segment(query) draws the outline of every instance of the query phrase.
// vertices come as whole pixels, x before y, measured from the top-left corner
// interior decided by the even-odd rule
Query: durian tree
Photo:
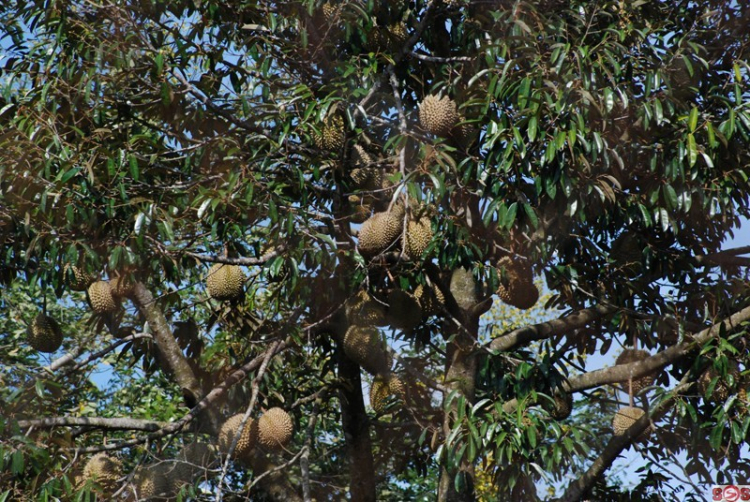
[[[658,464],[685,455],[684,473],[704,483],[748,480],[750,467],[740,459],[749,439],[747,249],[725,244],[750,213],[750,99],[748,65],[750,10],[743,2],[617,1],[606,0],[321,2],[11,0],[0,5],[0,272],[3,319],[0,346],[4,370],[0,494],[11,499],[66,498],[240,500],[390,500],[396,487],[409,497],[457,501],[473,500],[475,470],[491,476],[501,500],[535,500],[541,481],[567,484],[558,501],[597,495],[605,472],[627,447]],[[548,316],[505,330],[487,311],[500,302],[519,309],[544,308]],[[648,490],[666,490],[660,477],[648,472],[641,481]],[[605,429],[576,418],[593,410],[604,418]],[[591,363],[595,352],[611,356],[604,366]],[[550,295],[539,301],[541,278]]]

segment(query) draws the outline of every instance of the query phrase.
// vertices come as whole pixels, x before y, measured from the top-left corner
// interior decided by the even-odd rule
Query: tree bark
[[[477,369],[477,354],[475,350],[475,342],[478,331],[479,318],[475,317],[454,335],[454,340],[449,343],[448,364],[446,371],[446,382],[450,389],[456,391],[470,403],[474,401]],[[438,497],[438,502],[469,502],[475,500],[474,489],[474,465],[469,462],[463,462],[458,469],[449,469],[444,463],[441,468]],[[450,411],[445,414],[443,426],[445,437],[448,437],[454,424],[457,404],[458,400],[454,398]],[[457,474],[463,474],[464,482],[460,490],[456,490],[455,478]]]
[[[340,390],[340,403],[342,415],[342,422],[349,462],[350,484],[350,492],[351,500],[361,502],[376,502],[376,494],[375,471],[369,428],[369,423],[364,404],[359,366],[344,355],[343,349],[339,349],[339,378],[345,383]]]
[[[137,308],[145,317],[154,335],[154,340],[157,348],[158,360],[162,370],[174,378],[177,384],[181,387],[183,394],[186,398],[186,404],[191,408],[205,396],[200,383],[174,337],[168,322],[161,309],[154,300],[153,296],[143,283],[137,282],[134,286],[132,300]],[[218,414],[215,409],[208,409],[204,415],[207,419],[208,431],[217,433],[220,421]]]

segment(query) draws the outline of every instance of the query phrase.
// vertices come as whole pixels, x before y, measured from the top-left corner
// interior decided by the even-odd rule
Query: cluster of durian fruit
[[[92,310],[98,314],[106,314],[115,312],[120,309],[122,299],[132,296],[134,289],[134,284],[128,276],[116,276],[108,281],[99,281],[97,277],[74,265],[66,264],[63,269],[64,281],[67,287],[73,291],[86,291]],[[64,337],[63,332],[58,322],[52,317],[44,313],[38,313],[29,324],[26,331],[26,341],[34,350],[45,353],[54,353],[61,347]]]
[[[418,260],[423,256],[433,238],[431,218],[436,213],[433,205],[412,205],[409,217],[405,223],[406,210],[404,202],[398,201],[388,210],[376,213],[371,216],[363,223],[358,235],[358,248],[361,255],[367,258],[371,258],[385,252],[402,250],[405,256],[411,260]]]
[[[237,438],[245,414],[241,413],[232,416],[225,421],[220,430],[218,447],[223,454],[227,455],[236,437],[236,445],[231,457],[235,460],[251,465],[254,452],[258,448],[273,452],[282,450],[287,447],[293,437],[294,427],[292,419],[286,411],[275,406],[262,413],[257,420],[249,417]]]
[[[122,463],[116,456],[105,453],[96,454],[89,459],[80,475],[76,477],[75,484],[77,490],[86,486],[106,500],[117,492],[123,493],[127,500],[135,502],[145,500],[174,501],[183,487],[193,485],[195,481],[204,477],[207,470],[216,467],[218,460],[215,448],[207,443],[197,441],[185,445],[174,459],[156,461],[138,466],[129,484],[120,491],[123,484],[127,478]]]

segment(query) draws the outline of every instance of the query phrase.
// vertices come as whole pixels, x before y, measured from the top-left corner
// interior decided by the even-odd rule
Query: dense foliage
[[[750,214],[750,9],[733,1],[433,0],[362,2],[165,0],[10,0],[0,5],[0,309],[0,383],[0,499],[144,497],[144,479],[180,478],[162,494],[204,500],[427,500],[472,500],[478,495],[512,501],[554,496],[552,486],[564,486],[559,500],[618,498],[602,476],[621,452],[632,446],[656,466],[685,459],[684,475],[708,483],[750,479],[750,465],[739,461],[749,437],[748,346],[747,248],[724,249],[726,240]],[[217,462],[196,462],[175,476],[190,444],[220,445],[221,425],[241,413],[256,445],[245,455],[226,443]],[[649,468],[640,476],[639,497],[688,496],[662,472]],[[274,407],[288,411],[295,429],[290,443],[269,441],[261,419]],[[493,303],[549,309],[542,320],[528,315],[520,328],[488,313]],[[51,337],[43,312],[57,320],[64,336],[62,347],[50,354],[33,350],[32,336]],[[122,465],[114,479],[91,477],[90,455],[104,451]],[[647,415],[613,437],[612,418],[621,406],[641,407]],[[619,365],[612,360],[623,348],[648,352]],[[534,279],[543,278],[550,294],[539,303]],[[571,418],[552,404],[572,398]],[[378,384],[386,397],[370,400],[368,390]]]

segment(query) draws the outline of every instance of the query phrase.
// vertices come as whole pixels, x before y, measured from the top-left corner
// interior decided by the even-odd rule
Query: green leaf
[[[690,167],[694,166],[697,160],[698,156],[698,151],[694,134],[690,133],[687,138],[687,147],[689,163]]]
[[[695,132],[696,128],[697,128],[698,118],[698,111],[697,107],[693,106],[690,113],[688,123],[689,129],[691,133]]]

